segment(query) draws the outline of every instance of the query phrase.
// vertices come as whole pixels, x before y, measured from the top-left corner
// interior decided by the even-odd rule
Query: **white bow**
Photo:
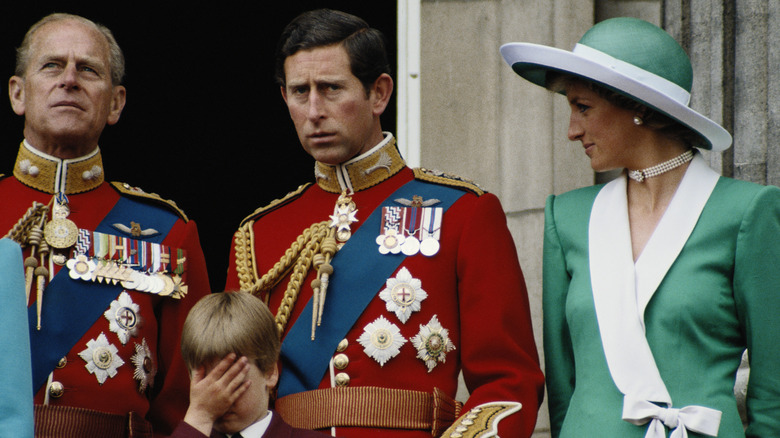
[[[717,410],[700,406],[687,406],[680,409],[662,407],[645,400],[629,396],[624,396],[623,420],[639,426],[650,422],[645,438],[666,438],[664,426],[674,430],[669,438],[688,438],[687,430],[711,436],[717,436],[722,413]]]

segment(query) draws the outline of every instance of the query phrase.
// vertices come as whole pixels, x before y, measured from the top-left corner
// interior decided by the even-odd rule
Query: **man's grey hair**
[[[17,48],[15,74],[16,76],[24,77],[30,60],[31,43],[35,33],[42,27],[47,24],[60,21],[74,21],[92,27],[98,31],[105,37],[109,47],[109,65],[111,74],[112,84],[116,86],[121,84],[124,78],[125,72],[125,61],[124,56],[112,32],[106,26],[94,22],[86,18],[77,15],[64,13],[54,13],[46,16],[31,26],[27,32],[22,42],[21,46]]]

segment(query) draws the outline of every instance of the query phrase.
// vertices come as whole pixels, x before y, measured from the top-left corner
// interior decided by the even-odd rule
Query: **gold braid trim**
[[[177,214],[184,222],[188,222],[189,220],[183,210],[176,205],[175,201],[162,198],[157,193],[147,193],[140,188],[129,185],[128,183],[114,181],[110,183],[113,188],[119,192],[125,195],[136,198],[140,198],[168,208]]]
[[[467,190],[479,196],[483,195],[486,192],[474,182],[455,175],[424,168],[413,168],[415,179],[434,183],[447,186],[459,188]]]
[[[473,408],[459,417],[441,436],[443,438],[483,438],[498,437],[498,426],[501,420],[508,416],[520,411],[522,405],[518,402],[504,401],[502,402],[492,402],[484,403]]]

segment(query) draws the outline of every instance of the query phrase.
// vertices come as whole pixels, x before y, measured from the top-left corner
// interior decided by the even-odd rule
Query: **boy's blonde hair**
[[[184,323],[181,342],[181,350],[184,362],[190,371],[202,365],[220,360],[231,352],[254,361],[263,373],[271,372],[278,359],[280,347],[280,343],[273,316],[263,301],[247,292],[224,292],[211,294],[203,298],[192,307]]]

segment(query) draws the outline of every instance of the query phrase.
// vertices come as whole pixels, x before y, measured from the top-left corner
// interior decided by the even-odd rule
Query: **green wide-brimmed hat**
[[[732,139],[730,134],[718,124],[690,108],[689,103],[693,77],[690,59],[680,45],[662,29],[646,21],[634,18],[622,17],[602,21],[586,32],[571,52],[547,46],[529,43],[509,43],[501,46],[500,51],[505,60],[517,74],[537,85],[546,87],[547,71],[553,70],[571,74],[594,82],[625,95],[651,108],[663,113],[699,134],[702,141],[694,146],[715,151],[723,151],[731,145]]]

